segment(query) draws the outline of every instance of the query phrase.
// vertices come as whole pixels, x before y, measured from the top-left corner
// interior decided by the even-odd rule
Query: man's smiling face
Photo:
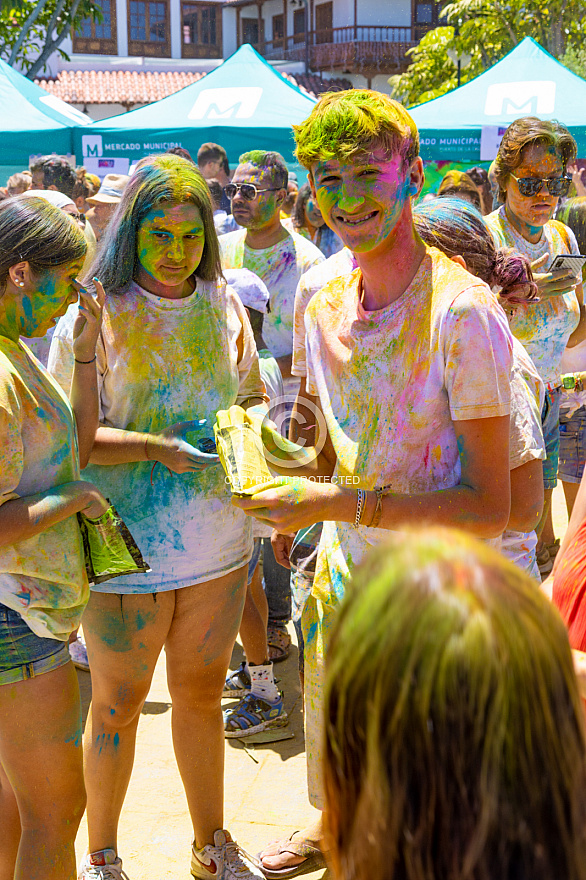
[[[341,162],[336,159],[316,163],[311,170],[318,206],[326,222],[352,251],[359,253],[369,252],[380,246],[392,233],[407,201],[412,193],[409,168],[399,154],[389,157],[381,151],[376,150],[369,154],[358,155],[352,162]]]

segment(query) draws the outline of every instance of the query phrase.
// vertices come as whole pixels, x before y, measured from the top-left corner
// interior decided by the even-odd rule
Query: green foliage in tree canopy
[[[560,59],[563,64],[575,73],[585,79],[586,79],[586,45],[571,45]]]
[[[446,24],[429,31],[415,48],[409,50],[410,63],[406,73],[389,78],[394,97],[411,106],[444,94],[457,86],[456,65],[449,59],[448,50],[452,49],[458,54],[467,53],[471,58],[470,64],[461,70],[461,84],[479,75],[501,59],[527,36],[531,36],[553,55],[563,62],[569,52],[573,64],[585,67],[586,55],[583,45],[586,40],[586,6],[582,0],[508,0],[502,3],[497,0],[457,0],[443,7],[439,14]]]
[[[42,71],[50,55],[56,51],[63,57],[67,58],[66,54],[60,49],[60,45],[73,28],[77,29],[85,18],[89,17],[98,21],[103,20],[99,0],[20,0],[9,3],[0,0],[0,57],[11,65],[17,65],[31,79]]]

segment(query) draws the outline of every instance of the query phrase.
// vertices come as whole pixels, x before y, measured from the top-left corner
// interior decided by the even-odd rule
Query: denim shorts
[[[581,407],[569,418],[562,413],[560,415],[560,440],[558,477],[564,482],[577,484],[581,482],[586,460],[586,406]]]
[[[0,685],[11,684],[29,679],[54,670],[70,662],[70,658],[67,643],[53,639],[39,637],[33,633],[19,613],[5,606],[0,604]]]
[[[544,405],[541,416],[546,453],[546,459],[542,462],[543,468],[543,480],[545,489],[553,489],[557,485],[558,463],[560,441],[559,414],[562,389],[561,387],[551,390],[546,388]]]
[[[248,564],[248,578],[247,582],[249,585],[251,581],[259,561],[262,545],[262,538],[254,538],[253,553],[251,558]]]

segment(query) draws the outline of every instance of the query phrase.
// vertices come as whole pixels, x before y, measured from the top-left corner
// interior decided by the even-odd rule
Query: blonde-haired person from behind
[[[324,766],[326,801],[326,838],[334,880],[549,880],[586,880],[586,750],[583,715],[567,632],[558,613],[529,577],[480,542],[453,530],[428,529],[390,537],[388,544],[371,553],[353,574],[332,633],[327,660]]]
[[[32,175],[27,169],[25,171],[13,174],[8,179],[6,187],[8,197],[19,195],[32,188]]]

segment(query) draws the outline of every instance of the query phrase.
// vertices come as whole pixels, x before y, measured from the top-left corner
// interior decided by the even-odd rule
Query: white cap
[[[28,197],[36,197],[41,198],[58,208],[62,209],[69,205],[76,207],[74,200],[62,193],[54,190],[38,190],[30,189],[19,195],[21,196]]]
[[[248,269],[236,269],[224,270],[223,274],[228,284],[235,292],[239,297],[244,306],[251,308],[262,313],[267,313],[269,310],[268,305],[270,297],[269,291],[264,283],[258,276]]]

